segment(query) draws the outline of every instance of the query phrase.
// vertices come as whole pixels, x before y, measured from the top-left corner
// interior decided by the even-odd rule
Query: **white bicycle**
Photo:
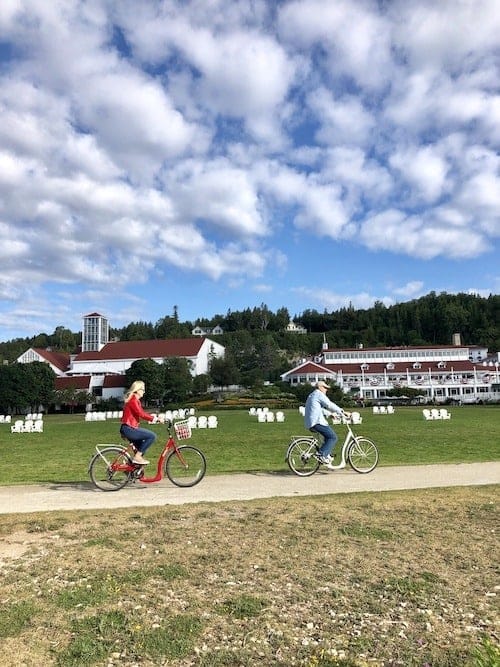
[[[341,447],[341,461],[330,469],[339,470],[346,467],[348,462],[352,469],[359,473],[365,474],[374,470],[378,463],[379,457],[378,449],[374,442],[363,436],[356,436],[350,424],[344,420],[347,431],[344,441]],[[321,466],[318,456],[320,444],[316,436],[292,436],[286,455],[286,461],[289,467],[297,476],[312,476]]]

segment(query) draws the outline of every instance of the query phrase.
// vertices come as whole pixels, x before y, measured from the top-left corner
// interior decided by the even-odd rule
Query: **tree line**
[[[193,322],[180,320],[177,305],[171,315],[167,315],[154,324],[150,322],[133,322],[122,328],[110,328],[110,338],[124,341],[191,337],[195,325],[207,328],[219,325],[225,332],[216,338],[226,349],[225,360],[214,360],[209,377],[196,380],[197,383],[224,386],[235,384],[250,386],[266,381],[277,382],[281,375],[302,359],[318,354],[325,340],[329,348],[369,347],[411,345],[451,345],[453,334],[460,333],[463,344],[486,346],[492,352],[500,350],[500,295],[485,297],[469,294],[454,295],[432,292],[425,297],[387,307],[379,301],[370,309],[356,309],[351,306],[327,313],[309,309],[293,318],[284,306],[273,313],[264,303],[259,306],[198,319]],[[75,352],[81,343],[81,332],[74,333],[59,325],[52,334],[40,333],[33,337],[0,343],[0,362],[8,366],[30,347],[51,348],[58,351]],[[307,334],[288,333],[285,328],[291,319],[306,328]]]
[[[196,325],[207,328],[219,325],[225,332],[216,339],[227,348],[225,358],[212,360],[208,374],[192,378],[186,359],[166,359],[162,365],[149,359],[136,361],[127,372],[127,381],[130,385],[135,379],[144,379],[148,387],[148,399],[162,405],[185,401],[190,397],[203,395],[211,387],[225,387],[236,384],[249,388],[261,386],[267,381],[279,384],[281,375],[305,358],[318,354],[325,340],[329,348],[365,346],[436,345],[451,344],[453,333],[461,333],[462,343],[486,346],[491,351],[500,350],[500,295],[483,296],[464,294],[452,295],[431,293],[419,299],[387,307],[378,302],[371,309],[359,310],[349,307],[329,313],[310,310],[292,318],[285,307],[274,313],[265,305],[189,322],[180,322],[176,306],[172,316],[165,316],[156,323],[136,322],[119,329],[111,329],[111,338],[123,340],[142,340],[160,338],[187,338]],[[58,351],[75,352],[81,341],[81,333],[75,333],[58,326],[52,335],[42,334],[29,338],[0,343],[0,411],[16,411],[30,406],[34,412],[38,406],[59,403],[67,406],[84,404],[96,400],[84,392],[69,389],[58,393],[54,391],[55,375],[47,364],[36,362],[29,364],[10,363],[31,347],[51,348]],[[291,319],[305,327],[308,334],[287,333],[285,329]]]

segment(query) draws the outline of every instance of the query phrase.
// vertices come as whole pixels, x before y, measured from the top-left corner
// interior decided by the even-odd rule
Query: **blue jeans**
[[[321,424],[317,424],[308,429],[312,432],[316,432],[323,436],[324,440],[323,445],[319,449],[319,454],[324,457],[330,456],[338,439],[337,435],[330,426]]]
[[[134,428],[126,424],[122,424],[120,428],[120,434],[132,442],[138,451],[143,455],[154,442],[156,438],[156,434],[148,429],[140,428]]]

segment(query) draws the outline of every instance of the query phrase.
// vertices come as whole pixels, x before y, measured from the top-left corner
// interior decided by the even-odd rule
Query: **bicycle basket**
[[[176,433],[177,438],[181,440],[184,439],[189,439],[191,436],[191,428],[187,419],[183,421],[179,421],[174,424],[174,428]]]

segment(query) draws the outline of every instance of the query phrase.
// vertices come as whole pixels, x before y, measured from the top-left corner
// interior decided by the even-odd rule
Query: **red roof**
[[[70,360],[70,354],[61,352],[56,352],[42,348],[32,348],[36,353],[42,357],[49,363],[56,367],[63,372],[67,371],[69,366]]]
[[[120,375],[107,375],[104,377],[103,388],[123,388],[127,386],[126,379],[124,375]]]
[[[89,374],[85,376],[61,377],[57,377],[55,380],[55,389],[60,390],[71,389],[84,390],[88,391],[91,377]]]
[[[173,339],[109,342],[98,352],[94,351],[90,352],[81,352],[75,358],[75,362],[81,361],[98,360],[127,359],[140,359],[174,357],[196,357],[205,339],[206,338],[194,337],[185,339]]]

